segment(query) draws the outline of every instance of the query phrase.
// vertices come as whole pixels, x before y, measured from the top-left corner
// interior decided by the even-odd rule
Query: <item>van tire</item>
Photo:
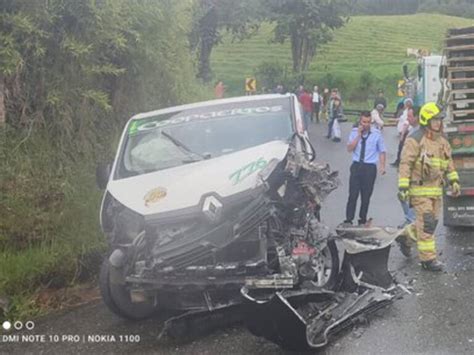
[[[117,315],[123,318],[131,320],[140,320],[148,318],[154,315],[158,310],[156,306],[150,302],[134,303],[131,300],[129,292],[126,283],[117,283],[114,279],[122,276],[123,270],[115,267],[111,265],[108,259],[102,263],[99,278],[99,286],[103,301],[110,310]]]

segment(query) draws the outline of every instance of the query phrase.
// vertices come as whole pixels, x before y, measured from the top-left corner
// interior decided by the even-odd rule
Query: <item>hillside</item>
[[[360,16],[352,17],[346,26],[336,31],[333,40],[321,48],[311,64],[306,83],[311,86],[314,82],[332,82],[337,85],[349,87],[359,80],[361,73],[371,71],[377,84],[386,88],[394,96],[396,81],[401,76],[401,64],[411,59],[406,57],[406,48],[424,48],[436,53],[440,52],[444,36],[448,28],[474,25],[472,20],[462,18],[431,14],[417,14],[402,16]],[[259,64],[266,61],[278,62],[287,64],[287,69],[291,72],[291,54],[287,43],[283,45],[270,43],[272,26],[266,23],[256,36],[242,42],[231,42],[229,38],[225,38],[223,43],[216,47],[211,59],[215,77],[224,81],[228,86],[230,95],[241,95],[245,76],[252,75]]]

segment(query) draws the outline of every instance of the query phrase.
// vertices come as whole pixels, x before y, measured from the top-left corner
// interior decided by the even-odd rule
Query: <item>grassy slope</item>
[[[361,72],[370,71],[380,80],[396,83],[396,78],[401,77],[401,66],[407,60],[406,53],[406,48],[424,48],[429,49],[434,53],[440,53],[444,36],[448,28],[468,26],[473,24],[472,20],[441,15],[425,14],[417,14],[405,16],[359,16],[351,18],[346,26],[336,31],[333,41],[323,46],[311,64],[308,78],[319,78],[328,73],[345,76],[350,80],[359,77]],[[288,70],[291,70],[291,56],[288,44],[272,44],[268,42],[271,37],[272,25],[265,24],[258,35],[242,42],[233,43],[227,38],[214,51],[211,60],[215,76],[225,82],[229,87],[229,93],[235,95],[242,94],[244,77],[252,74],[259,63],[266,61],[277,61],[288,65]]]

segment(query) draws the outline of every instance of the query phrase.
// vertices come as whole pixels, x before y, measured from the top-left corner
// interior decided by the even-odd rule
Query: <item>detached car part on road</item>
[[[389,302],[393,297],[392,280],[387,270],[388,249],[398,233],[392,229],[342,229],[333,234],[319,220],[319,209],[326,196],[338,186],[337,173],[331,171],[328,165],[314,163],[315,153],[304,130],[299,105],[294,95],[264,95],[204,102],[135,115],[125,128],[111,172],[98,170],[98,180],[106,188],[101,211],[101,222],[111,253],[101,269],[100,286],[104,301],[113,312],[125,318],[143,319],[163,309],[183,310],[192,315],[241,305],[250,330],[287,348],[301,349],[325,346],[330,335],[350,324],[352,320]],[[335,241],[339,237],[348,245],[340,276],[338,254]],[[373,262],[365,262],[368,253],[378,254]]]

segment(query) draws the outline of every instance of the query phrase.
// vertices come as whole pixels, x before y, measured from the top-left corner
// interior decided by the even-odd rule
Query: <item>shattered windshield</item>
[[[121,178],[157,171],[220,156],[276,140],[288,140],[293,131],[289,97],[283,97],[276,99],[271,99],[213,105],[159,115],[139,120],[135,120],[129,125],[127,134],[122,150],[116,177]]]

